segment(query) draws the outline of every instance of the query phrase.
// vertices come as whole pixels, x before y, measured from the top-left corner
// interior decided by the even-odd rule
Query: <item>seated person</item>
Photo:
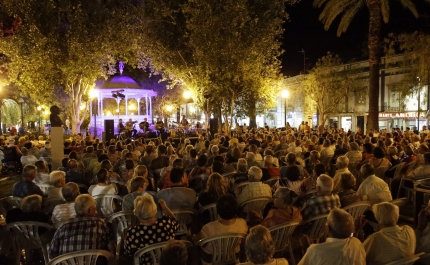
[[[98,183],[89,187],[88,192],[91,196],[93,196],[105,194],[117,194],[117,187],[114,183],[110,184],[107,183],[107,177],[108,173],[106,169],[100,169],[97,174],[97,179]]]
[[[113,253],[114,249],[113,244],[114,240],[112,231],[107,226],[103,218],[97,216],[95,199],[87,194],[82,194],[77,197],[75,201],[75,207],[76,217],[68,221],[57,229],[49,247],[49,257],[52,259],[60,255],[72,252],[84,250],[95,249],[111,250]]]
[[[353,174],[349,173],[343,173],[340,178],[340,191],[338,194],[340,201],[342,207],[345,207],[351,204],[361,201],[361,198],[357,195],[355,189],[354,191],[356,184],[356,180]]]
[[[428,152],[423,155],[424,160],[424,164],[422,165],[421,165],[409,173],[408,177],[413,178],[411,179],[418,180],[428,178],[430,177],[430,152]]]
[[[83,173],[79,172],[77,160],[74,159],[70,159],[67,164],[68,171],[66,173],[66,182],[75,182],[73,183],[88,185],[88,181],[85,179],[85,175]]]
[[[261,182],[262,174],[262,170],[256,166],[252,166],[248,171],[248,177],[249,185],[245,187],[238,197],[237,200],[238,204],[240,204],[248,200],[260,197],[272,197],[272,192],[270,186]],[[245,211],[246,213],[246,209],[244,209]]]
[[[157,198],[165,201],[169,208],[174,209],[192,209],[196,201],[196,192],[193,190],[188,188],[184,185],[183,180],[184,172],[182,168],[172,168],[170,172],[170,178],[172,185],[167,189],[162,190],[157,193]]]
[[[298,196],[295,192],[287,188],[283,187],[279,187],[274,194],[273,199],[273,206],[276,208],[269,210],[268,214],[264,220],[260,214],[253,211],[253,214],[257,217],[255,222],[260,224],[268,228],[281,224],[288,222],[301,221],[302,217],[300,211],[297,207],[293,206]]]
[[[34,155],[30,155],[28,149],[24,147],[21,149],[21,153],[22,155],[20,160],[23,166],[30,165],[34,165],[37,160],[38,162],[38,160]]]
[[[278,181],[271,189],[275,190],[279,187],[286,187],[296,192],[297,193],[301,192],[304,188],[304,182],[300,174],[300,170],[298,166],[288,166],[286,170],[285,171],[285,175],[281,178]]]
[[[137,197],[142,195],[148,185],[148,181],[146,178],[140,177],[136,177],[132,179],[130,183],[131,193],[128,194],[123,197],[122,209],[123,211],[127,211],[134,210],[134,201]]]
[[[245,242],[245,251],[247,258],[248,262],[239,264],[244,265],[255,265],[259,264],[274,265],[288,265],[288,261],[284,258],[280,258],[274,259],[273,257],[275,249],[275,245],[272,238],[270,231],[265,227],[261,225],[258,225],[252,228],[251,228]]]
[[[410,227],[406,225],[402,226],[398,226],[397,224],[399,216],[399,207],[388,202],[383,202],[378,204],[373,205],[372,209],[379,226],[380,230],[369,236],[363,243],[364,248],[366,252],[366,260],[367,264],[383,265],[409,256],[415,254],[416,242],[415,231]]]
[[[247,160],[243,158],[239,158],[237,164],[236,174],[233,175],[232,178],[233,183],[231,184],[235,185],[239,184],[243,182],[247,182],[248,180],[248,167]]]
[[[39,160],[35,162],[36,169],[37,167],[36,177],[34,181],[37,184],[50,184],[50,176],[47,169],[47,166],[44,161]]]
[[[186,245],[183,242],[179,240],[169,240],[163,248],[160,258],[160,265],[173,265],[171,264],[180,265],[187,265],[188,257],[188,253]]]
[[[155,243],[163,242],[174,238],[174,234],[179,227],[179,224],[174,215],[163,200],[159,200],[159,203],[163,211],[166,215],[158,218],[155,217],[157,212],[157,206],[154,201],[152,196],[146,194],[137,197],[134,202],[134,212],[139,220],[139,224],[126,230],[124,246],[125,254],[132,257],[139,249],[149,246]],[[149,254],[141,256],[140,264],[150,265],[155,263],[153,263]]]
[[[364,179],[357,191],[357,195],[364,201],[371,201],[373,205],[377,203],[391,201],[392,199],[391,193],[388,184],[383,180],[375,175],[375,171],[373,166],[369,164],[364,164],[361,168],[361,172]]]
[[[418,216],[418,225],[416,230],[415,231],[416,236],[417,240],[416,253],[424,252],[429,254],[430,250],[430,206],[425,207],[427,208],[421,210]],[[420,259],[420,264],[430,264],[430,257],[423,258]]]
[[[63,197],[61,193],[62,188],[65,184],[66,180],[66,173],[62,171],[57,170],[53,170],[49,175],[50,180],[50,184],[53,186],[48,189],[47,195],[48,199],[62,199]]]
[[[317,179],[316,187],[317,195],[309,199],[305,204],[301,211],[302,217],[305,222],[319,215],[328,214],[332,209],[341,207],[340,200],[338,195],[332,195],[333,185],[333,179],[329,176],[325,174],[321,174]]]
[[[64,185],[61,191],[62,196],[67,203],[57,205],[53,210],[51,219],[53,224],[57,226],[71,219],[76,217],[75,206],[75,201],[79,193],[79,186],[75,183],[71,182]]]
[[[13,196],[23,198],[30,195],[37,194],[43,197],[45,195],[44,194],[41,190],[33,181],[36,177],[36,173],[37,169],[34,165],[28,165],[24,167],[22,174],[22,179],[13,185],[12,192]]]
[[[49,221],[49,216],[41,211],[42,207],[42,196],[35,194],[34,195],[30,195],[23,198],[21,202],[21,208],[15,208],[7,212],[6,219],[6,223],[9,224],[14,222],[31,221],[37,222],[48,223]]]
[[[340,190],[340,185],[341,175],[345,173],[351,173],[348,168],[349,163],[349,159],[345,156],[338,156],[336,160],[336,165],[335,165],[337,169],[333,178],[333,187],[334,185],[333,191],[334,193],[338,193]]]
[[[237,206],[237,200],[231,195],[227,194],[221,196],[218,200],[216,204],[217,211],[219,216],[218,220],[210,222],[203,226],[202,230],[193,238],[194,242],[197,242],[201,239],[223,234],[234,233],[247,233],[248,229],[247,223],[244,219],[236,217]],[[213,251],[212,245],[208,244],[199,249],[201,259],[206,263],[211,263]],[[235,250],[236,253],[239,254],[240,246],[238,245]]]
[[[332,209],[327,217],[328,237],[324,243],[316,244],[311,244],[307,250],[304,256],[301,260],[298,265],[321,265],[325,264],[338,265],[366,265],[366,255],[362,243],[357,238],[350,236],[354,230],[354,221],[351,215],[342,209]]]
[[[274,178],[280,178],[281,176],[279,168],[274,166],[273,163],[273,157],[270,155],[266,155],[264,158],[264,166],[262,169],[263,174],[262,181],[265,181]]]

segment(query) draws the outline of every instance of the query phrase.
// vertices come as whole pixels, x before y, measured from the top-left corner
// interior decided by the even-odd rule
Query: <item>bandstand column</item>
[[[137,101],[137,103],[138,113],[137,113],[140,117],[140,98],[139,98],[135,100]]]
[[[125,104],[126,116],[128,116],[128,95],[126,95],[125,100],[126,101]]]
[[[152,97],[149,97],[149,104],[150,102],[149,108],[149,112],[151,116],[151,120],[152,118]]]
[[[149,119],[148,110],[148,96],[146,93],[145,97],[146,103],[145,107],[146,105],[146,113],[147,119]]]

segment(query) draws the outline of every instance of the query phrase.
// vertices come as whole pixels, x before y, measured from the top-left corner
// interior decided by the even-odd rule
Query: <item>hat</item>
[[[45,144],[45,149],[51,149],[51,144],[47,143],[49,144]]]

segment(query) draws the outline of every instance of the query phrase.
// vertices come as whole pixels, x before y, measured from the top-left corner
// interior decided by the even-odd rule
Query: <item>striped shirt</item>
[[[103,249],[107,250],[109,240],[113,241],[113,235],[111,231],[107,226],[103,219],[99,217],[87,216],[79,216],[68,221],[57,229],[50,245],[49,251],[49,255],[51,258],[71,252],[83,250],[98,249]]]

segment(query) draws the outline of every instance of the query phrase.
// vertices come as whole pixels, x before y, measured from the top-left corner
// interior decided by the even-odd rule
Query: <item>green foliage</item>
[[[327,55],[319,59],[315,67],[309,71],[309,75],[303,76],[301,83],[302,87],[304,90],[306,108],[309,109],[319,110],[320,125],[324,123],[330,113],[338,111],[339,105],[345,98],[348,94],[363,86],[363,83],[359,80],[359,75],[352,70],[346,70],[342,67],[343,63],[338,56],[329,52]]]

